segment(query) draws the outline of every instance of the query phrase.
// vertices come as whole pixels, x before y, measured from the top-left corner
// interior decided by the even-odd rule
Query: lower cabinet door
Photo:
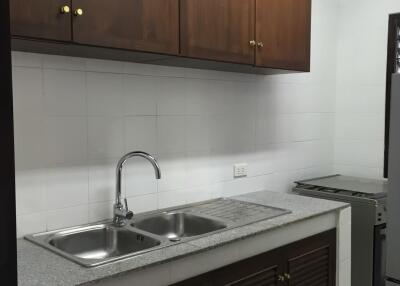
[[[259,255],[237,262],[174,285],[179,286],[335,286],[336,266],[336,228],[325,232]]]
[[[191,278],[187,280],[173,284],[173,286],[213,286],[215,285],[212,280],[212,272],[210,272],[205,274]]]
[[[336,261],[336,231],[330,231],[304,240],[289,246],[285,249],[287,260],[287,272],[285,272],[284,276],[287,281],[289,286],[334,286],[336,273],[335,269]]]
[[[278,285],[280,274],[283,273],[283,261],[280,250],[278,249],[249,258],[224,267],[214,272],[213,277],[214,285],[239,286],[273,286]]]
[[[283,286],[283,275],[282,277],[284,262],[279,249],[278,249],[249,258],[226,266],[218,269],[193,278],[174,284],[174,286]]]
[[[274,265],[269,268],[266,268],[255,273],[249,274],[251,275],[246,276],[234,281],[232,281],[226,284],[216,284],[219,285],[242,286],[273,286],[278,285],[279,281],[279,269],[278,265]]]

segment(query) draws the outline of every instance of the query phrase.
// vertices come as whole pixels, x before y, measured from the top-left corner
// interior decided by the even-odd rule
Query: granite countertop
[[[349,205],[344,203],[318,199],[291,194],[263,191],[232,197],[232,198],[279,208],[288,209],[292,213],[274,218],[203,237],[193,240],[146,253],[109,264],[92,268],[86,268],[79,265],[23,239],[17,239],[18,265],[18,286],[42,286],[57,285],[61,286],[86,284],[126,272],[141,269],[198,253],[210,250],[217,247],[280,227],[344,208]]]

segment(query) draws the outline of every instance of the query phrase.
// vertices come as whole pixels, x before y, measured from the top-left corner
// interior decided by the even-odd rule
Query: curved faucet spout
[[[118,225],[125,225],[125,217],[131,217],[133,214],[129,211],[126,198],[125,201],[125,209],[121,202],[121,191],[122,171],[123,167],[127,160],[133,157],[141,157],[147,159],[152,165],[155,171],[155,175],[156,179],[161,179],[161,171],[159,165],[157,161],[154,157],[147,153],[142,151],[135,151],[125,154],[119,161],[117,165],[116,172],[116,196],[114,208],[114,223]]]

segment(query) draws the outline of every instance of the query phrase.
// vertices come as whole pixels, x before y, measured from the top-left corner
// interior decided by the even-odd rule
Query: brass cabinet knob
[[[278,281],[282,282],[285,281],[285,277],[281,275],[278,275]]]
[[[250,46],[254,47],[256,45],[256,41],[254,40],[250,40],[252,41],[249,41]]]
[[[66,6],[62,6],[60,9],[61,14],[69,14],[71,9],[70,8],[68,5],[64,5]]]
[[[79,8],[75,10],[74,15],[77,16],[82,16],[84,13],[82,9],[80,8]]]
[[[258,42],[257,45],[259,48],[263,48],[264,46],[263,42]]]
[[[288,280],[292,279],[291,278],[290,274],[286,273],[284,273],[284,277]]]

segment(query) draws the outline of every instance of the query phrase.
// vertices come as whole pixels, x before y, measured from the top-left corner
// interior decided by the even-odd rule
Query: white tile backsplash
[[[118,157],[123,153],[125,148],[124,139],[124,118],[116,116],[90,116],[88,119],[88,144],[89,160],[97,160],[114,158]]]
[[[155,178],[155,173],[153,168],[151,164],[146,160],[142,158],[137,158],[136,160],[132,160],[126,163],[123,172],[125,180],[125,191],[127,197],[131,197],[149,194],[153,194],[157,193],[157,181]]]
[[[335,163],[338,164],[349,165],[354,167],[359,166],[373,168],[383,168],[383,164],[384,160],[383,156],[384,144],[383,140],[362,140],[364,139],[356,140],[349,139],[345,140],[339,140],[339,139],[335,141]]]
[[[98,72],[105,73],[103,72],[110,73],[121,74],[124,66],[124,62],[111,61],[96,59],[86,59],[86,70],[89,71]]]
[[[32,213],[24,215],[17,215],[17,237],[21,237],[28,234],[36,233],[45,231],[47,228],[46,218],[46,214],[44,212],[42,213]]]
[[[88,170],[89,174],[88,186],[89,188],[89,202],[91,203],[112,201],[115,197],[115,184],[116,186],[115,178],[116,174],[115,167],[117,163],[118,159],[113,160],[105,160],[93,161],[91,162]]]
[[[137,213],[149,211],[157,209],[158,205],[158,200],[159,196],[156,194],[146,194],[148,195],[144,195],[132,197],[128,197],[128,204],[130,209],[134,211],[134,213]]]
[[[103,202],[99,203],[89,204],[89,222],[95,222],[103,220],[109,219],[112,217],[113,213],[113,201],[109,201],[107,202]]]
[[[45,111],[47,115],[54,116],[82,116],[86,115],[86,97],[85,74],[84,72],[64,70],[51,70],[45,69],[43,73],[44,101]]]
[[[43,70],[39,68],[30,68],[14,66],[12,71],[13,73],[13,89],[14,111],[17,119],[21,116],[38,116],[42,115],[44,106],[43,103]],[[23,55],[20,60],[20,63],[22,63],[24,57]],[[18,84],[22,82],[25,84]],[[13,60],[16,58],[14,55]]]
[[[338,15],[337,32],[338,36],[337,49],[337,76],[336,99],[335,141],[335,156],[334,160],[336,172],[352,175],[376,178],[382,178],[383,172],[385,93],[386,73],[388,17],[390,13],[398,13],[400,9],[399,1],[347,0],[339,0],[340,8]],[[367,22],[362,20],[368,18]]]
[[[88,223],[88,204],[84,205],[67,208],[59,209],[47,212],[47,229],[57,229],[74,226],[82,224]]]
[[[174,154],[162,155],[158,156],[158,161],[160,165],[162,173],[162,178],[158,182],[158,191],[163,192],[170,191],[178,189],[182,189],[185,187],[185,183],[187,178],[187,169],[186,158],[185,153],[172,153]]]
[[[159,89],[157,96],[157,115],[184,115],[186,112],[186,96],[188,93],[187,86],[184,78],[178,78],[164,77],[159,79],[159,83],[157,85]]]
[[[96,116],[122,116],[124,108],[123,106],[124,102],[123,83],[123,76],[122,74],[91,72],[86,73],[87,79],[87,85],[88,107],[88,114]]]
[[[47,166],[56,167],[65,164],[85,163],[87,159],[88,148],[87,147],[88,136],[87,125],[87,117],[48,117],[44,119],[45,132],[44,143],[42,146],[45,154],[42,160],[46,160]],[[24,144],[29,145],[29,140],[26,140]],[[29,146],[24,146],[27,148],[28,152],[31,151]],[[40,164],[41,159],[36,162]],[[31,132],[35,132],[33,129]]]
[[[266,189],[287,192],[294,180],[333,172],[333,164],[336,82],[336,17],[339,9],[336,1],[323,0],[313,3],[312,65],[310,73],[297,73],[266,76],[150,65],[58,56],[13,52],[14,97],[16,145],[18,235],[104,219],[111,216],[115,189],[115,164],[125,152],[139,150],[150,152],[158,158],[162,172],[162,179],[156,182],[151,165],[138,158],[128,163],[123,175],[123,194],[127,195],[131,210],[138,212],[202,200]],[[233,163],[248,163],[248,178],[233,179]]]
[[[210,149],[212,137],[211,138],[210,130],[209,121],[210,123],[209,117],[204,115],[189,115],[185,117],[185,135],[186,147],[185,151],[194,153],[199,152],[209,151]]]
[[[49,55],[41,55],[41,56],[43,60],[42,65],[45,69],[64,70],[80,71],[84,71],[86,67],[86,62],[84,58],[70,57],[65,56]]]
[[[188,199],[189,193],[182,189],[178,189],[180,190],[174,190],[162,192],[159,193],[158,198],[158,208],[168,208],[177,205],[181,205],[186,204]]]
[[[22,215],[36,213],[44,211],[46,208],[45,204],[46,200],[43,177],[43,174],[41,170],[19,170],[16,174],[16,187],[18,191],[16,194],[16,199],[18,202],[16,210],[16,215]]]
[[[123,93],[124,115],[157,115],[157,97],[160,92],[160,87],[156,84],[154,84],[154,78],[149,76],[144,76],[125,74],[123,77]]]
[[[89,178],[87,166],[74,166],[59,168],[53,168],[46,170],[45,180],[46,200],[46,209],[49,210],[58,210],[57,209],[87,204],[89,200],[89,195],[88,178]]]
[[[153,154],[157,152],[157,116],[130,116],[125,118],[124,126],[125,146],[125,153],[133,150],[146,150],[146,152]]]
[[[14,135],[15,155],[15,159],[17,167],[17,171],[31,169],[39,169],[43,167],[46,162],[45,159],[48,153],[45,136],[46,134],[45,121],[42,116],[32,116],[28,115],[15,117],[14,124],[14,128],[15,130]],[[16,112],[15,116],[18,116]]]
[[[338,127],[336,131],[336,139],[339,140],[343,139],[344,140],[381,140],[384,135],[384,130],[385,118],[384,114],[379,114],[377,115],[365,113],[366,114],[358,114],[338,113],[338,116],[336,116],[335,120]],[[369,128],[365,128],[366,125]]]
[[[354,165],[347,165],[335,164],[334,167],[335,169],[334,173],[341,173],[346,174],[351,176],[362,177],[370,178],[375,179],[382,179],[382,168],[371,167],[367,167]]]
[[[29,67],[42,68],[43,66],[43,57],[46,56],[41,54],[27,53],[12,53],[12,63],[13,67]],[[13,73],[13,77],[15,77],[14,75]]]
[[[211,157],[209,152],[205,151],[196,151],[194,152],[190,152],[186,153],[187,158],[185,164],[186,162],[186,172],[185,189],[189,189],[202,186],[208,186],[211,182]]]
[[[185,116],[159,116],[157,123],[157,138],[158,144],[157,148],[159,154],[166,154],[173,153],[184,152],[185,148]]]

